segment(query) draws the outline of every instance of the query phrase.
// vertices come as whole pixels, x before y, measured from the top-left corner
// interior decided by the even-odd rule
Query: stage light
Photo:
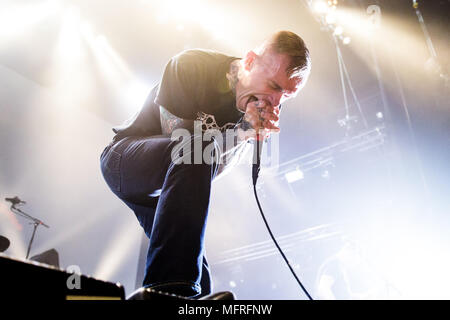
[[[326,15],[325,20],[327,24],[333,24],[335,23],[337,19],[335,14],[334,12],[330,12]]]
[[[4,40],[9,37],[21,35],[26,31],[27,31],[34,25],[53,14],[61,7],[58,1],[50,0],[36,4],[23,4],[19,5],[15,4],[1,8],[4,9],[0,13],[0,39]]]
[[[124,87],[122,93],[122,98],[123,104],[127,106],[127,112],[134,113],[140,109],[144,103],[146,98],[148,95],[150,86],[136,79],[132,82]]]
[[[169,20],[176,21],[192,21],[201,22],[202,19],[208,19],[208,10],[202,0],[185,1],[177,0],[167,0],[159,5],[158,7],[156,18],[161,22],[159,23],[163,23]]]
[[[167,30],[171,30],[180,32],[190,28],[193,25],[200,26],[216,40],[226,43],[232,44],[234,46],[239,46],[235,37],[226,37],[234,28],[238,28],[241,19],[232,18],[234,22],[230,28],[230,18],[224,10],[216,5],[212,5],[208,2],[203,0],[181,1],[182,0],[167,0],[157,5],[155,18],[158,23],[169,23]],[[234,14],[240,14],[238,12]]]
[[[345,37],[344,37],[342,41],[343,41],[343,44],[347,45],[351,42],[351,38],[347,36]]]
[[[236,286],[236,282],[232,280],[230,282],[229,280],[229,285],[231,288],[235,288]]]
[[[106,45],[106,40],[103,36],[99,36],[95,34],[93,29],[89,23],[83,22],[80,28],[81,33],[96,61],[97,66],[101,73],[108,82],[116,88],[120,86],[120,83],[118,81],[119,73],[112,63],[105,51]]]
[[[63,23],[60,34],[59,39],[58,48],[60,59],[62,59],[67,63],[74,63],[74,61],[80,58],[81,54],[80,24],[80,20],[79,11],[75,8],[70,8],[65,11],[63,18]]]
[[[328,2],[328,6],[334,9],[336,9],[338,2],[337,0],[329,0]]]
[[[324,13],[325,13],[330,9],[324,1],[316,1],[313,6],[313,8],[314,12],[323,14]]]
[[[103,53],[107,55],[107,59],[110,60],[113,65],[121,72],[121,76],[125,82],[129,80],[129,79],[133,78],[132,72],[130,70],[128,66],[125,62],[111,45],[105,36],[99,35],[96,39],[99,48]]]
[[[83,36],[90,35],[94,34],[93,33],[93,29],[91,25],[91,24],[86,21],[82,21],[80,24],[80,31]]]
[[[334,31],[334,34],[337,35],[341,35],[343,32],[343,28],[341,26],[337,26]]]
[[[376,115],[377,118],[379,119],[383,119],[383,113],[381,112],[377,112]]]
[[[304,178],[304,173],[300,170],[298,168],[293,171],[289,172],[285,174],[285,177],[288,183],[292,183],[296,181],[300,180]]]
[[[156,16],[156,22],[159,24],[164,24],[168,23],[169,19],[169,15],[163,12],[159,12]]]
[[[136,112],[143,104],[149,92],[150,86],[137,79],[130,69],[127,64],[111,45],[105,36],[101,35],[96,37],[96,42],[98,46],[97,50],[101,51],[100,56],[104,55],[105,62],[109,66],[104,66],[108,68],[110,73],[114,73],[114,85],[117,86],[117,92],[120,92],[123,106],[127,106],[125,111],[127,114]]]
[[[134,75],[127,64],[113,47],[105,36],[96,34],[88,22],[83,22],[80,28],[82,35],[89,47],[96,61],[98,67],[102,76],[112,91],[116,93],[118,100],[124,107],[121,111],[124,117],[128,117],[139,109],[143,104],[151,86],[144,83]]]
[[[93,276],[105,280],[109,280],[114,279],[114,275],[124,267],[123,265],[130,257],[130,255],[134,255],[134,252],[132,248],[136,248],[141,240],[141,232],[139,232],[139,227],[134,219],[128,219],[127,223],[114,230],[115,236],[106,248],[102,256],[99,257],[99,262]]]
[[[56,47],[54,53],[52,66],[49,70],[48,75],[52,83],[52,87],[55,91],[55,95],[64,112],[68,112],[71,108],[75,109],[79,107],[83,100],[88,98],[93,89],[92,78],[90,74],[86,63],[87,55],[87,51],[82,39],[80,15],[80,10],[76,7],[69,7],[62,12],[61,22],[61,26]]]

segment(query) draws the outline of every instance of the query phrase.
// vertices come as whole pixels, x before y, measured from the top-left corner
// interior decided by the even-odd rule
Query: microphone
[[[259,174],[261,163],[261,158],[263,146],[264,141],[258,139],[259,138],[259,134],[257,134],[257,139],[256,139],[254,143],[254,151],[252,169],[252,173],[253,185],[256,185]]]
[[[263,141],[264,137],[260,135],[258,131],[257,131],[256,135],[256,139],[254,143],[254,152],[252,170],[252,175],[253,185],[256,186],[257,180],[259,175],[261,163],[261,158],[264,140]],[[264,120],[261,115],[263,111],[262,109],[258,109],[259,116],[262,121]]]
[[[25,204],[26,202],[21,200],[16,196],[13,198],[5,198],[6,201],[11,202],[13,206],[19,204]]]
[[[258,132],[254,143],[254,150],[252,166],[252,175],[253,185],[255,186],[259,175],[261,164],[261,157],[263,148],[264,138],[263,136],[262,138]],[[247,121],[243,120],[243,129],[246,130],[250,128],[251,128],[251,126]],[[258,109],[258,112],[261,120],[264,120],[261,115],[263,111],[263,109]],[[260,104],[257,100],[256,105]]]

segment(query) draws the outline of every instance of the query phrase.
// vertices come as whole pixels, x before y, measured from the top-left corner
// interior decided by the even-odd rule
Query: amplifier
[[[49,265],[36,262],[16,259],[0,254],[0,289],[2,300],[13,300],[17,299],[38,300],[125,300],[125,292],[123,286],[119,284],[102,281],[88,276],[71,273],[65,271]]]

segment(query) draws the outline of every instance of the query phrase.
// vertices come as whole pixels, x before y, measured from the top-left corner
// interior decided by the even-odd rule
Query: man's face
[[[245,112],[248,103],[258,100],[264,101],[269,105],[273,107],[278,107],[282,102],[295,96],[302,80],[298,78],[289,78],[286,73],[286,69],[289,63],[289,57],[285,55],[275,53],[269,51],[260,56],[250,50],[243,62],[243,70],[236,87],[236,102],[237,106],[241,111]]]

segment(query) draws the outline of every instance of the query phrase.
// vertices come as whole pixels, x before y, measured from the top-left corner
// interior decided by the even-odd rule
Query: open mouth
[[[251,95],[248,100],[246,104],[247,105],[252,102],[257,101],[259,100],[253,95]]]

